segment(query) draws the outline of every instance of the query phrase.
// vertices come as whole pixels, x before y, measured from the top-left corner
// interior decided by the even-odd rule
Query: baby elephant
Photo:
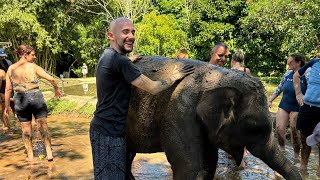
[[[219,67],[195,60],[173,59],[162,57],[144,57],[136,64],[143,74],[154,80],[167,78],[173,68],[188,65],[192,65],[196,68],[194,73],[177,82],[170,88],[156,95],[152,95],[144,91],[134,88],[130,102],[127,126],[127,179],[134,179],[131,172],[131,165],[136,153],[151,153],[164,151],[173,171],[173,178],[178,180],[213,179],[216,170],[218,158],[218,148],[223,149],[234,157],[238,165],[242,162],[244,146],[253,155],[259,158],[285,178],[292,180],[298,180],[302,178],[297,168],[284,156],[280,153],[274,141],[274,135],[272,129],[272,121],[268,109],[266,94],[262,83],[256,78],[244,73]]]

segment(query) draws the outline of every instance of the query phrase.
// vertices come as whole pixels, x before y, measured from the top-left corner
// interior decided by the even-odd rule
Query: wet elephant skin
[[[136,153],[151,153],[164,151],[173,171],[173,178],[178,180],[213,179],[217,165],[219,147],[233,156],[239,166],[242,159],[244,146],[248,149],[250,153],[264,161],[270,167],[287,179],[302,179],[298,170],[287,158],[282,155],[275,144],[271,117],[268,110],[266,94],[262,83],[256,78],[242,72],[218,67],[198,60],[178,59],[172,59],[163,57],[147,56],[135,63],[141,72],[153,80],[161,80],[169,77],[175,66],[182,68],[186,64],[194,65],[196,69],[194,73],[177,82],[170,88],[156,95],[152,95],[142,90],[134,88],[130,102],[127,125],[127,179],[133,179],[131,172],[131,164]]]

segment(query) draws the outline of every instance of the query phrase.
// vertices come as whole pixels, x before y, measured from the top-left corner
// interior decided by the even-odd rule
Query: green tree
[[[319,16],[319,0],[317,2],[309,0],[302,1],[282,0],[277,0],[271,1],[265,0],[261,0],[251,4],[248,10],[248,15],[241,20],[241,36],[238,40],[238,43],[245,49],[246,53],[247,64],[260,75],[269,75],[273,70],[284,72],[285,68],[286,58],[289,54],[299,52],[309,56],[315,53],[317,43],[319,42],[319,18],[315,18]]]
[[[186,47],[187,42],[186,38],[186,33],[180,29],[176,21],[170,16],[164,15],[166,14],[159,15],[154,11],[149,14],[145,15],[141,22],[136,25],[137,30],[136,34],[135,53],[145,55],[173,56],[181,47]]]
[[[214,44],[221,41],[226,43],[232,51],[236,46],[236,40],[238,33],[238,26],[239,28],[238,20],[242,17],[246,15],[244,10],[248,7],[246,1],[240,0],[232,0],[228,1],[224,0],[197,0],[195,1],[190,1],[188,6],[190,13],[190,18],[188,35],[189,43],[191,47],[194,51],[198,59],[205,61],[209,61],[210,57],[210,51]]]
[[[54,58],[60,49],[59,43],[54,35],[46,30],[50,27],[45,27],[39,20],[38,12],[41,10],[38,7],[48,2],[46,1],[31,1],[25,0],[19,1],[15,0],[11,1],[5,0],[0,1],[0,11],[2,12],[0,15],[0,36],[2,41],[10,41],[13,45],[12,50],[17,48],[22,43],[28,44],[36,48],[38,53],[38,63],[47,69],[52,70],[55,63]],[[51,27],[54,27],[55,24],[51,22]]]

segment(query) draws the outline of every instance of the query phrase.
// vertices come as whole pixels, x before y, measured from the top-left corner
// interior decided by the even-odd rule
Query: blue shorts
[[[107,136],[101,133],[90,126],[90,139],[92,150],[93,163],[94,169],[94,180],[124,180],[126,173],[126,142],[124,137],[115,137]]]
[[[14,104],[15,102],[14,108],[16,112],[18,118],[20,122],[27,122],[32,120],[32,114],[35,118],[36,119],[47,118],[48,113],[48,109],[42,94],[40,90],[38,89],[33,89],[35,90],[31,90],[20,92],[15,93],[14,98]]]
[[[300,111],[298,115],[297,124],[297,129],[300,130],[301,133],[307,137],[308,136],[312,134],[315,127],[320,121],[320,108],[318,107],[312,106],[305,104],[300,108]]]

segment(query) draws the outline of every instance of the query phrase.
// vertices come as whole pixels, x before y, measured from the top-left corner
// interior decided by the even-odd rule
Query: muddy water
[[[96,84],[94,83],[83,83],[78,85],[68,86],[63,88],[64,94],[70,95],[87,96],[96,96]]]
[[[91,149],[89,139],[88,131],[90,119],[86,118],[70,118],[54,116],[49,116],[48,121],[52,138],[52,146],[54,154],[54,161],[49,162],[44,158],[40,160],[38,156],[41,152],[41,141],[34,132],[34,141],[35,160],[31,163],[26,162],[23,143],[21,139],[21,132],[20,128],[13,119],[11,121],[12,129],[6,133],[0,131],[0,179],[18,179],[81,179],[93,179],[92,170],[92,164]],[[228,158],[226,153],[220,150],[219,155],[218,167],[216,173],[215,179],[283,179],[261,161],[249,154],[246,160],[247,166],[243,169],[239,169],[235,164],[233,160]],[[172,172],[164,154],[165,153],[156,153],[152,154],[137,154],[133,164],[132,170],[137,180],[154,180],[159,179],[161,180],[172,179]],[[313,150],[310,159],[310,163],[308,169],[308,174],[304,179],[317,179],[316,173],[317,165],[317,153]],[[293,150],[291,146],[287,146],[285,154],[289,159],[293,161]],[[299,168],[299,161],[294,164]]]

